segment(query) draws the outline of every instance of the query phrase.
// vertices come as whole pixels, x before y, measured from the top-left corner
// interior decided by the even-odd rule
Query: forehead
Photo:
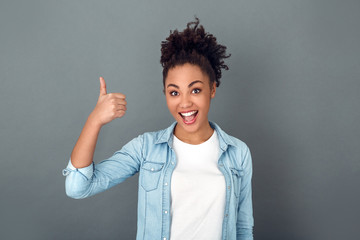
[[[166,85],[172,83],[180,86],[181,85],[187,85],[191,82],[197,80],[199,80],[203,82],[209,82],[209,77],[203,72],[199,66],[187,63],[183,65],[178,65],[173,68],[169,69],[165,82]]]

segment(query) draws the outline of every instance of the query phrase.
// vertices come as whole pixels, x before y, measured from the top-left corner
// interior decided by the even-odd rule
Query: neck
[[[211,127],[209,123],[208,123],[198,131],[194,132],[188,132],[183,129],[178,126],[180,125],[176,125],[174,131],[174,135],[180,140],[186,143],[195,145],[200,144],[208,140],[212,135],[214,131]]]

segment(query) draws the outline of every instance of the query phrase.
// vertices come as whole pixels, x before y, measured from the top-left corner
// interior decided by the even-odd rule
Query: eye
[[[172,96],[178,96],[180,94],[176,91],[171,91],[170,94]]]
[[[194,90],[193,88],[192,93],[197,94],[201,92],[201,90],[197,88],[195,89]]]

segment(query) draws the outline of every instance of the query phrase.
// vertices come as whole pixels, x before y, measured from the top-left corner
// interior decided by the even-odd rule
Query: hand
[[[99,125],[102,126],[110,122],[116,118],[120,118],[124,116],[127,108],[126,107],[127,102],[125,101],[126,96],[121,93],[111,93],[107,94],[106,85],[104,78],[100,76],[100,94],[96,105],[93,111],[90,115],[89,118],[97,124],[101,124]]]

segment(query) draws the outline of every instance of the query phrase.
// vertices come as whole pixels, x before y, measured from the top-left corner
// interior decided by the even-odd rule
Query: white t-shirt
[[[198,145],[186,144],[174,136],[173,147],[175,151],[177,159],[177,164],[174,170],[171,181],[171,224],[170,239],[173,240],[220,240],[222,235],[222,226],[224,214],[225,204],[226,186],[225,179],[217,164],[218,162],[220,150],[218,137],[215,129],[213,135],[205,142]]]

